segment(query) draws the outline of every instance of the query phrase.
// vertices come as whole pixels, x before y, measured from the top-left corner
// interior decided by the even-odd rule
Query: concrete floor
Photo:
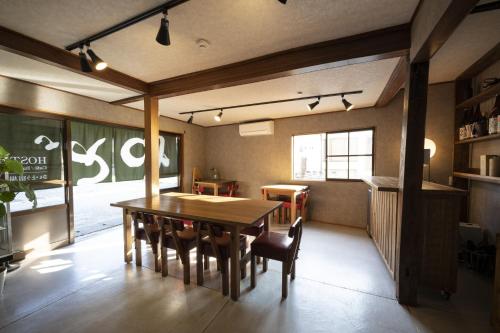
[[[394,298],[394,284],[374,246],[363,230],[309,222],[305,227],[296,280],[290,284],[289,298],[281,301],[281,265],[271,262],[269,272],[257,274],[257,289],[249,290],[249,278],[242,281],[242,295],[239,302],[234,302],[220,293],[220,278],[213,261],[203,288],[195,285],[194,262],[191,285],[184,286],[181,279],[182,270],[179,262],[172,258],[169,267],[170,277],[163,278],[151,269],[150,251],[143,253],[144,268],[123,264],[121,229],[115,228],[81,239],[75,245],[45,253],[32,254],[22,264],[22,269],[8,275],[4,294],[0,301],[0,332],[281,332],[493,332],[488,323],[491,284],[468,270],[460,270],[459,291],[450,301],[444,301],[434,292],[427,291],[421,295],[421,307],[411,308],[400,306]]]

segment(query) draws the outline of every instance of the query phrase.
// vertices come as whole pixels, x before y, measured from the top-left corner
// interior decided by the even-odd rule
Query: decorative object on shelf
[[[481,87],[484,89],[486,89],[500,82],[500,78],[487,78],[483,80]]]
[[[488,175],[492,177],[500,177],[500,157],[498,156],[493,156],[491,157],[490,157],[488,165],[489,167]]]
[[[489,167],[490,159],[496,155],[481,155],[480,158],[480,175],[483,176],[488,176],[489,174]]]
[[[464,111],[464,139],[469,139],[473,137],[472,135],[473,125],[473,110],[469,108]]]
[[[211,168],[210,170],[211,174],[211,178],[215,180],[219,179],[220,177],[218,170],[215,168]]]
[[[483,136],[487,134],[487,120],[482,113],[480,108],[480,104],[478,104],[474,110],[473,117],[472,137],[475,138]]]
[[[500,97],[497,93],[495,100],[495,103],[490,113],[488,121],[488,132],[490,135],[493,134],[500,133],[500,121],[499,123],[500,115]]]

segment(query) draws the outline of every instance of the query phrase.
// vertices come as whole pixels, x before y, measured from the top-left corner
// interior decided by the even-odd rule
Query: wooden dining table
[[[309,186],[305,185],[276,184],[272,185],[266,185],[261,187],[262,193],[262,198],[267,201],[269,195],[278,195],[289,196],[291,199],[290,219],[292,224],[296,218],[296,208],[297,196],[301,194],[301,193],[309,188]]]
[[[211,187],[213,190],[213,196],[217,196],[219,192],[219,189],[223,187],[224,185],[236,183],[236,181],[234,180],[220,179],[201,179],[193,181],[195,185],[196,184],[199,186]]]
[[[240,253],[239,248],[240,230],[248,226],[257,225],[263,218],[265,223],[264,230],[269,230],[273,212],[281,207],[283,203],[279,201],[267,201],[242,198],[210,196],[206,195],[198,195],[187,193],[176,193],[172,192],[148,198],[141,198],[114,203],[110,206],[123,208],[124,259],[126,263],[130,263],[132,259],[132,224],[131,213],[138,211],[162,216],[224,225],[230,233],[231,241],[230,274],[230,288],[231,298],[236,301],[240,295]]]

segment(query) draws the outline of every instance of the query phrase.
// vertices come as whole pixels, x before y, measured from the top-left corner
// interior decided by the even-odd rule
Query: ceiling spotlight
[[[342,103],[344,104],[346,111],[350,111],[354,106],[353,104],[349,102],[344,98],[344,94],[341,95],[342,99]]]
[[[191,115],[187,121],[188,124],[192,124],[194,116],[194,115],[192,112]]]
[[[223,109],[221,109],[219,113],[215,116],[214,115],[214,120],[218,122],[220,122],[222,118],[223,113]]]
[[[285,4],[287,3],[287,0],[278,0],[280,3]]]
[[[166,9],[163,13],[163,17],[161,21],[160,27],[156,37],[156,41],[161,44],[166,46],[170,45],[169,26],[169,22],[167,18],[167,13]]]
[[[311,111],[318,105],[319,105],[320,101],[320,97],[317,97],[317,101],[316,101],[312,103],[308,104],[308,108],[310,112]]]
[[[89,55],[96,70],[100,71],[105,69],[108,66],[106,62],[105,62],[95,54],[95,52],[89,48],[89,45],[87,48],[87,54]]]
[[[92,72],[92,69],[89,63],[85,53],[83,51],[83,46],[81,46],[80,49],[79,55],[80,61],[80,65],[81,71],[86,72]]]

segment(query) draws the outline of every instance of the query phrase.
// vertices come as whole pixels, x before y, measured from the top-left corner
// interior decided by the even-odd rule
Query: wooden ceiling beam
[[[410,47],[410,26],[406,24],[388,28],[292,49],[240,62],[150,83],[150,94],[163,98],[257,82],[293,75],[302,74],[323,69],[379,60],[407,55]]]
[[[496,62],[500,60],[500,43],[499,43],[489,51],[468,68],[464,72],[458,76],[456,80],[461,80],[470,79],[476,76],[492,65]]]
[[[85,73],[80,70],[80,64],[78,55],[72,53],[35,39],[21,34],[1,26],[0,27],[0,49],[14,53],[39,61],[81,74],[91,78],[106,82],[117,86],[143,94],[148,91],[148,84],[138,79],[109,68],[103,71],[94,71],[89,73]]]
[[[378,99],[376,105],[378,107],[383,107],[387,105],[395,96],[404,85],[407,77],[408,67],[408,60],[406,56],[405,57],[401,57],[399,61],[391,75],[384,89]]]

